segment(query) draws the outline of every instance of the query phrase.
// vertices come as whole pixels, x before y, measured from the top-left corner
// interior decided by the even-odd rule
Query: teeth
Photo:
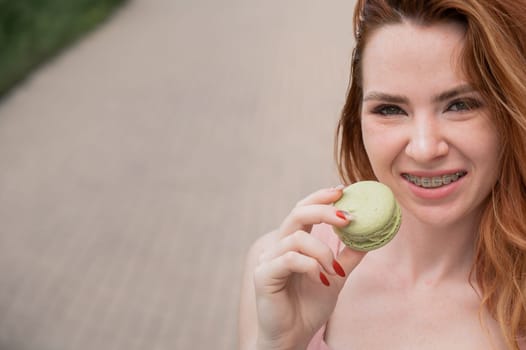
[[[451,183],[456,181],[460,178],[467,174],[463,171],[462,171],[457,173],[440,176],[436,176],[431,178],[429,177],[419,177],[412,175],[407,174],[403,174],[404,178],[418,186],[426,188],[435,188],[450,184]]]
[[[443,181],[442,177],[433,177],[432,180],[432,187],[436,187],[441,186]]]
[[[429,178],[424,177],[421,182],[421,186],[427,188],[431,187],[431,179]]]

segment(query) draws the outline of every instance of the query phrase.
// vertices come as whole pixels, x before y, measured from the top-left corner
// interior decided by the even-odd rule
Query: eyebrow
[[[461,85],[445,91],[437,95],[432,98],[433,102],[437,103],[446,101],[463,94],[477,91],[471,86],[465,83],[465,85]],[[363,98],[363,102],[372,100],[383,101],[390,103],[408,104],[409,100],[406,96],[400,95],[394,95],[380,92],[372,91]]]

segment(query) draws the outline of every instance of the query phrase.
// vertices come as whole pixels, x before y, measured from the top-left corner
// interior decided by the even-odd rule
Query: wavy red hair
[[[472,274],[481,293],[481,312],[487,310],[499,324],[509,349],[519,350],[519,344],[526,331],[526,1],[519,0],[358,0],[354,15],[354,27],[356,43],[351,68],[351,77],[345,105],[338,125],[335,146],[335,154],[341,178],[346,183],[375,178],[363,145],[360,120],[362,95],[361,80],[361,56],[371,33],[384,25],[409,21],[422,25],[430,25],[437,22],[452,21],[462,24],[465,29],[465,42],[461,58],[463,72],[471,83],[482,95],[487,103],[502,142],[501,167],[500,176],[489,197],[480,222],[478,238],[475,244],[475,257],[472,268]]]

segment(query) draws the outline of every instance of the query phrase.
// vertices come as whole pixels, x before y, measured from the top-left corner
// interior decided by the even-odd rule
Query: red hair
[[[465,29],[465,42],[461,57],[462,70],[474,88],[480,92],[486,101],[502,143],[501,166],[500,175],[489,197],[481,219],[472,270],[481,293],[481,311],[486,309],[499,324],[508,347],[517,350],[519,339],[525,336],[526,324],[526,4],[523,0],[358,0],[354,16],[354,27],[356,43],[351,69],[351,77],[347,97],[338,126],[335,147],[335,153],[341,178],[345,183],[376,178],[364,148],[360,120],[362,95],[361,78],[361,57],[368,38],[372,32],[385,25],[408,21],[422,25],[451,21],[462,24]]]

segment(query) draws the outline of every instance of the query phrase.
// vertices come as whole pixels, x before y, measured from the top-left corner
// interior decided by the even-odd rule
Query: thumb
[[[340,288],[342,287],[349,276],[356,267],[361,261],[367,252],[357,251],[346,246],[339,254],[337,258],[338,263],[340,264],[345,274],[345,278],[338,279],[340,284],[341,284]]]

